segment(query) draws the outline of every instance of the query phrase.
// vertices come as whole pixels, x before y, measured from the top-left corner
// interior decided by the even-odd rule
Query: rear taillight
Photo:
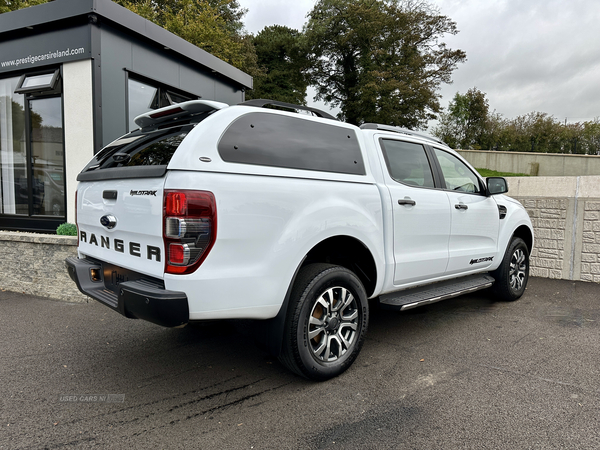
[[[194,272],[204,260],[215,242],[217,222],[216,204],[214,196],[211,192],[188,190],[165,190],[164,196],[163,233],[166,254],[165,271],[172,274],[188,274]]]

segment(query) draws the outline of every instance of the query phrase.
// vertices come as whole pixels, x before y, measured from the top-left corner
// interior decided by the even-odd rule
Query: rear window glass
[[[364,175],[365,171],[362,155],[355,131],[344,127],[287,116],[265,113],[249,113],[238,118],[226,130],[218,145],[219,154],[224,161],[228,162],[318,171]]]
[[[122,167],[149,166],[167,166],[174,153],[193,126],[187,124],[186,126],[170,128],[169,129],[143,133],[139,131],[135,131],[113,142],[101,150],[86,167],[83,172]]]

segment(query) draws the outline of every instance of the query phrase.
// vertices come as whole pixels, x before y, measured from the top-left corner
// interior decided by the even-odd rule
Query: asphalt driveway
[[[145,322],[126,319],[98,303],[71,304],[8,292],[0,292],[0,449],[87,448],[317,449],[323,448],[366,449],[600,449],[600,284],[533,278],[524,297],[515,303],[496,303],[480,292],[403,314],[375,310],[362,353],[348,372],[326,383],[309,382],[290,373],[252,344],[252,328],[244,324],[219,323],[168,330]]]

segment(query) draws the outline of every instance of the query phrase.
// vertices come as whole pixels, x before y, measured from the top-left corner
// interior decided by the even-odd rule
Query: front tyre
[[[524,293],[529,277],[529,251],[524,241],[520,238],[514,237],[508,247],[500,267],[490,274],[495,278],[494,290],[497,298],[504,301],[513,301],[519,299]]]
[[[328,264],[311,264],[301,269],[292,290],[284,336],[283,346],[280,361],[292,371],[304,377],[316,380],[324,380],[332,378],[342,373],[353,363],[361,349],[367,329],[369,313],[367,297],[361,282],[354,273],[345,268]]]

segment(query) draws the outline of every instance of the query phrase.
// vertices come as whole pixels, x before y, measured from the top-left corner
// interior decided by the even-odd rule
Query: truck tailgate
[[[158,278],[163,278],[164,270],[164,255],[163,226],[162,222],[164,177],[159,178],[141,178],[82,182],[79,186],[77,198],[79,241],[79,256],[89,256],[111,264]]]

